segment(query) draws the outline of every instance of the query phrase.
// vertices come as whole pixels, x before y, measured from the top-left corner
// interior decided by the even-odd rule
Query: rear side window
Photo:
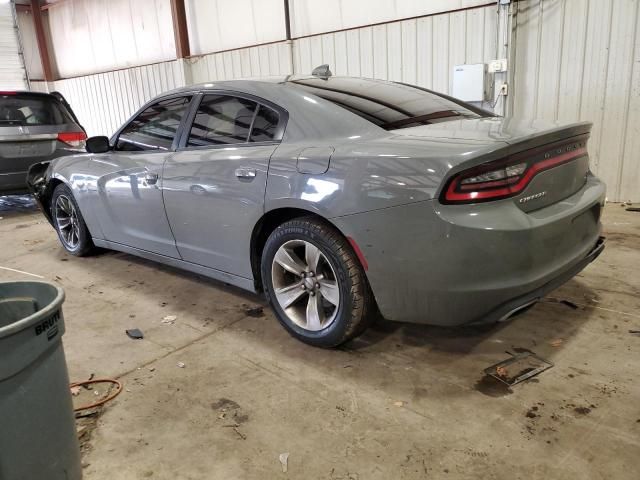
[[[72,124],[75,123],[69,114],[56,98],[46,95],[20,94],[2,94],[0,97],[0,126],[34,126]]]
[[[205,146],[225,144],[243,143],[247,141],[258,103],[245,99],[236,97],[217,95],[205,95],[202,100],[195,117],[190,133],[187,146]]]
[[[298,88],[332,102],[338,106],[354,113],[386,130],[392,130],[467,118],[476,118],[490,114],[465,103],[415,86],[387,81],[344,77],[332,77],[327,79],[315,78],[288,81],[287,85]]]
[[[126,151],[170,150],[183,116],[188,108],[191,96],[167,99],[157,102],[146,109],[137,116],[123,129],[118,138],[115,150]]]
[[[261,105],[253,123],[253,126],[249,142],[262,142],[274,140],[279,120],[279,115],[273,110],[267,107]]]

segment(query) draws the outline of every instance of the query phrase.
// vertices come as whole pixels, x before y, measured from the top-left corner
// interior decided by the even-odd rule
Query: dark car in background
[[[86,134],[84,129],[79,123],[73,111],[62,95],[56,92],[51,94],[19,91],[1,91],[0,96],[0,195],[27,193],[28,189],[26,183],[27,171],[33,164],[84,151]]]

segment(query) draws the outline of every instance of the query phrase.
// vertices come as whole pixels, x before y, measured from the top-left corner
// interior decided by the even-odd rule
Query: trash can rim
[[[56,290],[56,297],[44,307],[32,314],[22,319],[0,328],[0,338],[8,337],[21,331],[27,328],[60,309],[65,297],[64,290],[60,287],[49,282],[39,281],[2,281],[0,284],[0,290],[6,285],[26,284],[27,285],[39,284]]]

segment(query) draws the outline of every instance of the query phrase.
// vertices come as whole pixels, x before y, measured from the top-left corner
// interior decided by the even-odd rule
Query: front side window
[[[154,104],[143,111],[128,124],[119,135],[115,150],[126,151],[170,150],[183,116],[188,108],[191,97],[187,97],[180,97],[163,100]]]

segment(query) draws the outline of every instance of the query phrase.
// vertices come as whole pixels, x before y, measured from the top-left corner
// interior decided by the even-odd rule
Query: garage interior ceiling
[[[334,74],[372,77],[413,83],[445,93],[451,93],[453,66],[462,64],[487,63],[496,58],[509,58],[509,73],[495,75],[495,92],[503,82],[509,82],[508,97],[496,98],[496,111],[555,121],[589,120],[595,122],[589,146],[593,171],[607,182],[609,201],[640,201],[640,164],[637,160],[640,138],[640,47],[638,0],[523,0],[505,5],[479,0],[414,1],[352,0],[289,0],[292,40],[286,41],[284,2],[277,0],[185,0],[187,23],[192,57],[177,60],[171,18],[171,0],[115,0],[108,2],[65,0],[52,5],[43,12],[49,31],[56,80],[50,83],[31,81],[32,90],[60,90],[72,105],[90,134],[110,134],[147,100],[164,91],[187,84],[235,78],[310,72],[315,65],[329,63]],[[30,13],[22,8],[18,18],[25,51],[25,61],[32,79],[42,79]]]

